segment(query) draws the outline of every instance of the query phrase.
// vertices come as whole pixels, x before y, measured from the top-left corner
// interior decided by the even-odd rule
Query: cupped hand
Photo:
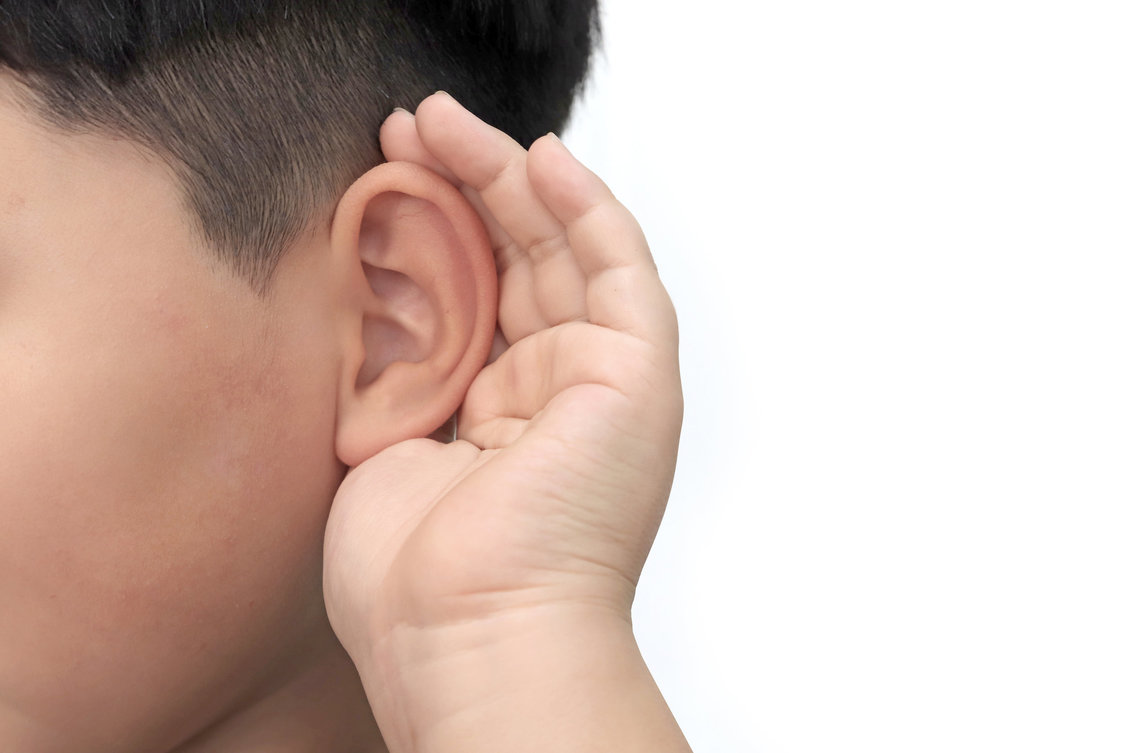
[[[682,415],[676,317],[637,222],[600,180],[577,161],[553,135],[541,138],[527,151],[504,134],[478,120],[446,94],[425,99],[414,116],[401,110],[388,119],[381,132],[381,146],[387,160],[421,163],[457,185],[479,213],[490,236],[499,276],[498,331],[491,360],[471,384],[457,419],[458,440],[414,439],[388,448],[350,471],[334,499],[326,534],[324,588],[330,622],[355,662],[374,661],[386,637],[403,628],[419,631],[493,620],[503,615],[573,607],[606,611],[629,620],[634,590],[663,513],[672,478]]]

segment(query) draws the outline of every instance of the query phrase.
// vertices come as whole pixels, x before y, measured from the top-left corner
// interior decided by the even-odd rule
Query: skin
[[[415,117],[401,112],[385,123],[380,139],[386,157],[425,164],[459,186],[486,222],[499,272],[499,332],[491,363],[475,377],[460,409],[456,442],[417,439],[391,446],[353,468],[337,493],[327,531],[325,591],[331,623],[357,665],[389,748],[396,751],[688,751],[686,742],[647,669],[631,630],[631,602],[670,490],[682,414],[675,314],[638,224],[601,181],[572,157],[555,136],[543,137],[527,152],[504,134],[484,124],[442,92],[422,102]]]
[[[0,396],[6,407],[0,459],[0,748],[41,753],[381,751],[572,750],[686,751],[685,742],[643,662],[631,632],[630,603],[670,488],[681,417],[675,316],[635,221],[552,137],[526,151],[440,94],[387,122],[380,138],[391,163],[375,167],[346,190],[327,224],[312,227],[283,260],[270,295],[263,300],[213,262],[193,233],[174,181],[159,159],[121,140],[54,132],[27,112],[12,81],[0,79],[0,350]],[[458,441],[442,441],[436,430],[460,407]]]
[[[344,355],[338,337],[340,312],[328,302],[332,271],[315,263],[322,241],[315,233],[286,258],[273,296],[264,302],[213,264],[189,230],[174,182],[160,162],[122,141],[53,133],[19,107],[13,83],[4,79],[0,110],[0,395],[4,407],[0,447],[0,749],[30,751],[164,751],[216,739],[245,723],[232,713],[244,707],[292,707],[291,688],[303,688],[304,707],[289,722],[297,732],[306,721],[343,750],[380,749],[355,671],[328,627],[321,595],[321,544],[331,499],[347,467],[334,455],[335,407]],[[307,750],[299,733],[280,750]]]

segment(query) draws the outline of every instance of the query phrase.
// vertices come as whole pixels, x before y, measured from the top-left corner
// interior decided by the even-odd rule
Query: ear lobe
[[[341,462],[353,467],[391,445],[406,439],[429,436],[457,410],[470,384],[486,361],[494,334],[497,311],[497,278],[489,241],[478,214],[454,186],[425,168],[409,163],[386,163],[370,170],[350,187],[338,204],[331,231],[332,256],[344,271],[346,288],[341,332],[343,353],[335,449]]]

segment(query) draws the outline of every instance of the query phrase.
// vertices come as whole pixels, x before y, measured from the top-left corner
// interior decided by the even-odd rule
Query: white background
[[[697,752],[1130,751],[1130,4],[1122,2],[889,1],[689,2],[605,0],[605,53],[566,142],[601,173],[642,221],[680,314],[687,415],[676,488],[636,600],[637,634],[660,686]]]

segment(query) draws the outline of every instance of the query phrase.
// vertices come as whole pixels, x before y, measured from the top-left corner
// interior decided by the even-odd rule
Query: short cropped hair
[[[153,152],[170,166],[180,185],[186,212],[203,243],[259,292],[265,292],[280,257],[313,222],[329,218],[338,199],[355,179],[380,161],[378,127],[396,106],[410,109],[439,88],[450,92],[476,114],[527,145],[540,135],[564,127],[574,98],[585,77],[599,30],[595,0],[3,0],[0,4],[0,68],[14,75],[34,111],[48,124],[69,133],[92,133],[127,139]]]

